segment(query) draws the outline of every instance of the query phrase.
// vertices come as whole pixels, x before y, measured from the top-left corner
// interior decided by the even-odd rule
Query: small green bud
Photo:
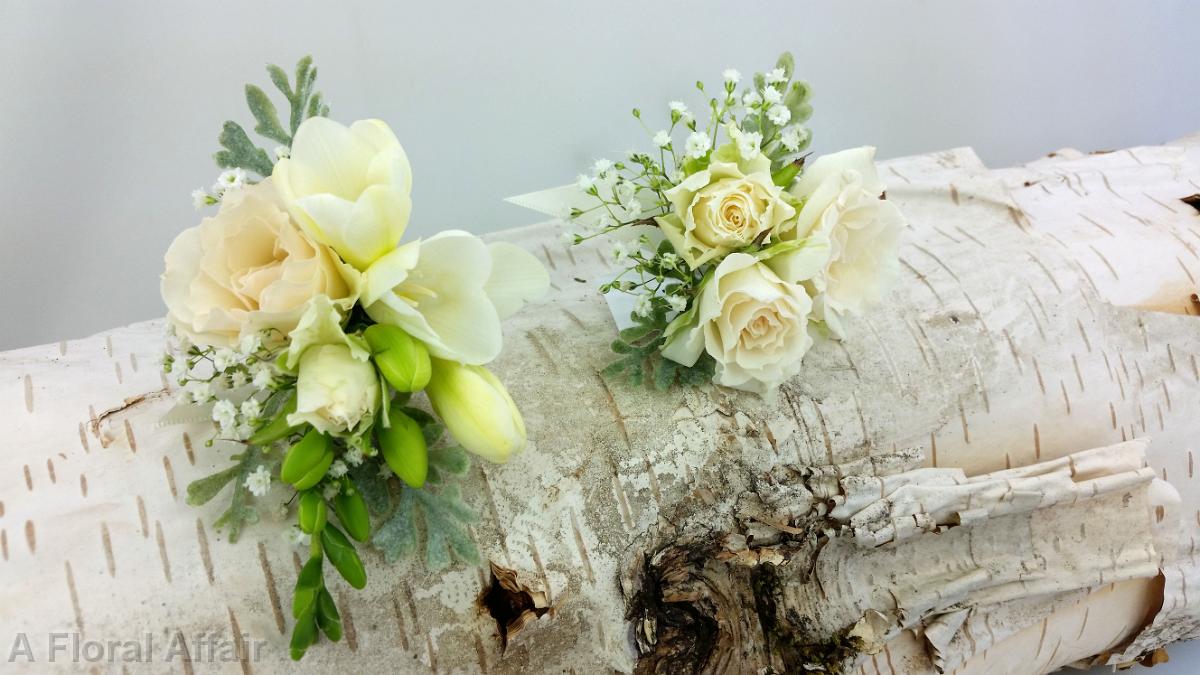
[[[322,479],[332,463],[334,458],[331,439],[313,428],[290,449],[283,462],[280,474],[281,480],[292,485],[298,490],[306,490],[314,486]]]
[[[381,454],[391,470],[407,484],[418,489],[424,485],[428,471],[428,457],[427,446],[420,425],[403,411],[402,405],[393,405],[389,412],[390,427],[377,427],[377,434]]]
[[[310,490],[302,493],[299,500],[298,517],[300,529],[304,532],[311,535],[316,534],[324,527],[327,520],[327,509],[324,499],[318,492]]]
[[[641,113],[640,109],[636,108],[635,107],[632,111],[632,115],[636,118],[640,119],[641,115]]]
[[[378,370],[392,387],[401,392],[418,392],[427,385],[431,374],[430,357],[425,345],[397,327],[381,324],[376,324],[367,328],[363,334],[371,350],[373,359]]]
[[[370,537],[370,523],[365,501],[361,494],[352,481],[346,478],[342,478],[342,488],[333,501],[333,507],[339,521],[351,537],[360,542],[364,542]]]

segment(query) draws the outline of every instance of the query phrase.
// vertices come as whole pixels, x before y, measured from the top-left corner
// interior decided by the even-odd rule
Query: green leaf
[[[322,588],[319,594],[318,599],[316,616],[317,624],[329,639],[335,642],[340,641],[342,634],[342,626],[339,613],[332,597],[326,589]]]
[[[278,118],[278,114],[274,105],[263,91],[255,85],[247,84],[245,88],[247,103],[257,122],[254,131],[260,135],[285,145],[290,145],[292,138],[283,128]]]
[[[240,470],[239,464],[194,481],[187,486],[187,495],[186,502],[191,506],[200,506],[211,500],[232,480],[236,477]]]
[[[423,534],[426,567],[432,572],[447,568],[451,562],[451,552],[460,559],[476,565],[480,560],[477,548],[470,538],[467,526],[477,521],[477,516],[461,499],[457,485],[450,485],[438,492],[404,487],[398,507],[390,518],[379,527],[372,539],[372,544],[381,551],[388,562],[393,562],[401,557],[416,553]]]
[[[317,641],[317,629],[315,609],[298,618],[293,630],[290,646],[290,655],[293,660],[297,661],[301,660],[309,647]]]
[[[292,612],[293,618],[298,618],[313,611],[319,592],[324,588],[323,575],[322,556],[318,554],[311,557],[305,564],[298,575],[293,596]]]
[[[236,543],[244,526],[258,522],[259,514],[252,504],[253,498],[245,484],[246,479],[250,473],[265,463],[271,468],[271,464],[264,461],[261,449],[255,446],[249,446],[242,454],[234,457],[239,462],[228,471],[236,470],[231,478],[234,482],[230,505],[224,513],[214,521],[214,527],[218,529],[228,527],[227,535],[230,543]],[[189,486],[189,501],[191,498],[191,486]]]
[[[218,140],[224,149],[215,153],[214,158],[219,166],[223,168],[241,168],[258,174],[264,177],[270,176],[274,167],[267,153],[253,144],[242,127],[235,122],[226,121]]]
[[[794,56],[789,52],[785,51],[778,57],[775,68],[782,68],[784,72],[785,78],[790,80],[794,71]]]
[[[325,554],[331,563],[351,586],[357,589],[361,589],[365,587],[367,579],[365,569],[353,545],[343,532],[335,526],[327,523],[325,527],[321,532],[321,543]]]
[[[365,461],[357,467],[350,469],[349,474],[361,493],[367,505],[369,511],[376,516],[382,516],[389,512],[391,507],[391,499],[386,477],[380,473],[378,463]]]

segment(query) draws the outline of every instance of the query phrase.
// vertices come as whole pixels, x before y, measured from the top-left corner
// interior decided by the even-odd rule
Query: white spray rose
[[[293,425],[308,423],[323,433],[337,433],[357,430],[362,425],[369,423],[378,406],[380,395],[379,381],[372,363],[356,358],[347,345],[328,344],[309,347],[299,359],[299,372],[297,382],[297,411],[289,415],[287,421]]]
[[[835,335],[840,335],[840,316],[847,312],[859,312],[868,304],[880,299],[898,272],[898,250],[900,236],[907,222],[895,204],[881,198],[885,187],[879,179],[874,163],[875,148],[861,147],[823,156],[805,169],[790,191],[795,197],[805,200],[794,227],[784,235],[785,239],[808,239],[828,245],[829,254],[822,271],[812,276],[812,288],[822,295],[822,317]]]
[[[323,117],[313,117],[304,121],[296,132],[289,157],[277,161],[272,175],[279,190],[297,222],[317,240],[330,246],[360,271],[397,246],[407,225],[411,209],[411,169],[405,152],[390,128],[380,120],[362,120],[347,127]]]
[[[770,159],[760,152],[755,152],[753,158],[746,160],[738,149],[739,141],[749,149],[758,150],[752,140],[731,127],[730,133],[734,141],[719,148],[714,154],[708,168],[692,174],[666,193],[673,206],[673,214],[656,218],[656,222],[679,254],[694,268],[707,262],[717,260],[734,250],[779,234],[797,213],[787,196],[772,180]]]
[[[813,303],[802,285],[784,281],[772,269],[749,254],[733,253],[726,257],[715,269],[704,285],[692,308],[667,327],[668,340],[663,349],[663,356],[686,366],[694,365],[704,350],[718,363],[715,383],[761,394],[768,394],[799,371],[803,357],[814,342],[807,328]]]
[[[499,355],[502,345],[501,320],[519,310],[524,303],[541,297],[549,288],[548,272],[533,255],[517,246],[503,242],[488,244],[467,232],[448,230],[425,240],[405,244],[380,259],[365,272],[362,303],[370,317],[379,323],[397,326],[426,345],[432,356],[472,364],[488,363]]]
[[[274,328],[285,333],[295,328],[311,297],[322,293],[348,309],[356,301],[359,272],[342,263],[329,248],[312,240],[292,222],[270,178],[252,186],[227,192],[216,215],[179,234],[166,253],[160,291],[168,309],[168,319],[178,332],[197,344],[230,347],[263,329]]]

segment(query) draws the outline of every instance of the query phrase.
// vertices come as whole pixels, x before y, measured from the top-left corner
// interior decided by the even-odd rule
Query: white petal
[[[386,294],[389,293],[407,277],[412,268],[416,266],[420,251],[420,240],[399,247],[378,259],[363,273],[362,304],[368,306],[373,304]]]
[[[505,242],[496,242],[489,245],[488,249],[492,259],[492,270],[485,287],[486,293],[493,303],[500,318],[503,319],[515,313],[526,303],[539,299],[545,295],[549,288],[549,273],[536,257],[521,247]]]
[[[289,171],[292,191],[302,194],[330,193],[351,201],[355,200],[367,184],[366,170],[372,157],[372,147],[348,128],[332,120],[322,117],[313,117],[305,121],[299,128],[293,141],[290,159],[291,167]]]
[[[847,170],[857,171],[862,177],[864,189],[876,195],[882,193],[883,186],[878,177],[874,162],[876,148],[869,146],[863,146],[837,152],[819,157],[810,165],[804,169],[796,183],[790,191],[798,197],[805,197],[814,193],[820,184],[831,177],[835,177]]]

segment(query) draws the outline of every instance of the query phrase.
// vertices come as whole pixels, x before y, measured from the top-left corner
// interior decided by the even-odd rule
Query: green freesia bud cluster
[[[526,445],[526,428],[512,397],[486,366],[502,348],[501,321],[549,289],[548,273],[534,256],[514,245],[452,230],[402,243],[411,210],[412,169],[405,150],[385,121],[361,120],[346,126],[328,118],[329,107],[314,87],[316,70],[305,56],[291,77],[275,65],[267,70],[291,112],[283,120],[265,90],[252,85],[245,88],[256,134],[281,145],[271,154],[256,146],[240,123],[225,123],[216,160],[226,171],[211,195],[201,190],[196,207],[218,206],[218,214],[179,235],[168,252],[161,291],[168,308],[171,342],[163,371],[182,388],[184,418],[210,414],[218,430],[214,440],[237,443],[234,465],[189,485],[188,502],[199,507],[232,485],[231,507],[215,522],[235,541],[243,526],[256,522],[263,504],[295,513],[292,542],[309,548],[293,594],[291,656],[298,660],[322,637],[338,642],[343,632],[340,614],[323,576],[329,569],[359,590],[366,585],[366,545],[376,548],[389,562],[424,543],[426,566],[437,571],[456,558],[478,563],[478,554],[466,528],[475,519],[453,482],[468,469],[467,452],[493,462],[504,462]]]

